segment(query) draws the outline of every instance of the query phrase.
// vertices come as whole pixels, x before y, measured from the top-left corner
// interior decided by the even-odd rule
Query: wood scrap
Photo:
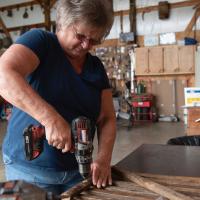
[[[83,191],[87,189],[91,186],[92,182],[92,178],[90,178],[83,180],[83,181],[71,188],[65,192],[60,195],[62,196],[60,196],[62,200],[70,200],[75,196],[79,194]]]
[[[139,173],[135,174],[149,183],[154,183],[153,187],[157,187],[159,185],[158,190],[161,184],[161,192],[157,192],[157,190],[150,188],[136,182],[132,181],[125,176],[120,174],[113,170],[113,185],[107,187],[103,189],[99,189],[92,186],[92,180],[88,186],[87,184],[88,182],[83,181],[71,189],[62,194],[61,197],[62,200],[72,200],[70,199],[79,200],[162,200],[167,200],[171,199],[176,200],[200,200],[200,178],[196,177],[189,177],[173,176]],[[173,191],[173,193],[163,195],[163,190],[162,192],[163,187],[168,188],[167,192]],[[179,195],[174,197],[175,194]]]
[[[136,183],[141,186],[150,190],[158,194],[171,200],[192,200],[192,198],[190,197],[175,191],[167,187],[152,181],[147,178],[144,178],[132,172],[126,171],[128,170],[123,170],[115,166],[113,166],[112,169],[113,172],[128,180]]]

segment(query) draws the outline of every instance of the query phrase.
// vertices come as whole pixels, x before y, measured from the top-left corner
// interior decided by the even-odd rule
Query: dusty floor
[[[136,125],[130,129],[128,129],[128,122],[125,120],[119,120],[117,126],[117,136],[114,148],[113,155],[112,164],[115,164],[121,160],[138,147],[142,144],[146,143],[153,144],[151,143],[160,144],[165,144],[169,138],[185,135],[184,130],[184,124],[181,122],[160,122],[152,123],[148,122],[141,124]],[[0,144],[2,144],[2,141],[5,134],[7,123],[6,121],[0,121]],[[2,161],[2,157],[0,155],[0,181],[1,181],[5,180],[4,175],[4,169]],[[97,143],[95,139],[94,146],[97,146]],[[96,149],[94,152],[94,158],[96,154]]]

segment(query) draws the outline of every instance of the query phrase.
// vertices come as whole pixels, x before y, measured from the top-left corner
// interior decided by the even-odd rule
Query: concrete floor
[[[112,162],[113,165],[117,163],[142,144],[146,143],[147,144],[166,144],[169,138],[181,136],[185,135],[184,130],[184,126],[183,122],[161,122],[151,123],[147,122],[142,124],[139,124],[134,126],[130,129],[128,129],[128,121],[124,120],[118,120],[117,125],[117,136],[114,148]],[[6,121],[0,121],[0,146],[1,148],[2,141],[6,131],[7,123]],[[1,152],[0,153],[0,182],[5,180],[4,173],[4,169],[2,161]],[[97,144],[97,142],[95,138],[94,145],[94,149]],[[96,149],[94,152],[94,158],[96,154]]]
[[[114,148],[113,155],[112,164],[115,164],[121,160],[137,148],[142,144],[166,144],[166,143],[169,139],[173,137],[177,137],[185,135],[184,125],[183,122],[155,122],[157,123],[145,122],[146,123],[136,125],[129,130],[126,121],[118,121],[117,130],[117,136]]]

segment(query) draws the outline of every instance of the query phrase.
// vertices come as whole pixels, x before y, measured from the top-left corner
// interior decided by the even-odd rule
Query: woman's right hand
[[[45,128],[46,138],[48,142],[48,144],[58,149],[61,149],[63,153],[69,151],[71,148],[71,128],[68,122],[61,117],[62,116],[57,116],[50,120],[46,123],[44,124]]]

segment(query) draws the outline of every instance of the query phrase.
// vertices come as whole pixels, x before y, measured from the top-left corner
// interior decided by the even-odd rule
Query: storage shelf
[[[177,73],[178,72],[174,73],[155,73],[141,74],[134,74],[137,76],[164,76],[179,75],[193,75],[196,73],[194,72],[181,72]]]

